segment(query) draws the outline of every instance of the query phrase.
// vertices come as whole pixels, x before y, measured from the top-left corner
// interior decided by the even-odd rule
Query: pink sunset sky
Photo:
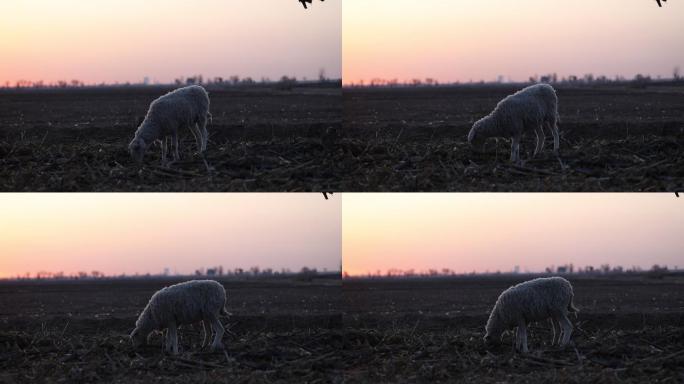
[[[343,77],[346,84],[377,78],[405,80],[431,77],[443,82],[491,81],[500,76],[507,80],[522,81],[535,74],[542,75],[555,72],[560,77],[574,75],[581,77],[585,74],[632,77],[638,73],[671,78],[675,66],[684,66],[683,36],[684,1],[664,1],[662,9],[652,0],[553,1],[543,0],[487,0],[483,1],[449,0],[418,1],[414,0],[345,0],[343,10]]]
[[[491,193],[395,194],[343,194],[343,270],[352,275],[383,272],[391,268],[420,270],[450,268],[458,273],[510,271],[517,265],[521,271],[538,272],[549,266],[573,263],[576,267],[610,265],[620,265],[626,268],[637,266],[647,269],[655,264],[684,267],[684,200],[671,194],[571,194],[555,193],[543,194]]]
[[[171,0],[100,0],[94,1],[72,0],[23,0],[0,2],[0,84],[19,80],[52,82],[76,79],[89,83],[140,82],[147,76],[150,81],[169,82],[180,76],[202,75],[206,77],[250,76],[256,80],[266,77],[276,80],[284,75],[318,79],[319,70],[324,69],[328,77],[341,78],[341,0],[318,1],[306,10],[296,0],[260,0],[256,1],[232,0],[199,0],[193,1]]]
[[[299,270],[304,266],[320,269],[339,270],[341,263],[341,198],[337,193],[326,201],[320,193],[300,194],[90,194],[70,193],[66,194],[4,194],[0,200],[0,278],[10,277],[42,271],[71,273],[96,270],[109,274],[161,273],[167,267],[171,273],[191,273],[202,267],[247,268],[253,267]]]

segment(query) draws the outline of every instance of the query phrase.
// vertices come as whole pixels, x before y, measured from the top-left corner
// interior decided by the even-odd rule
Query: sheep
[[[195,138],[199,152],[203,159],[207,145],[208,133],[206,128],[207,122],[211,117],[209,110],[209,98],[205,89],[197,85],[193,85],[174,90],[158,98],[151,103],[148,111],[143,121],[137,129],[134,137],[128,146],[130,154],[137,163],[141,165],[146,148],[154,141],[160,141],[162,149],[162,166],[166,166],[166,156],[168,152],[168,138],[172,141],[171,145],[174,150],[174,161],[178,161],[180,157],[179,152],[178,133],[181,128],[188,127]]]
[[[163,288],[155,293],[137,319],[135,328],[129,336],[135,348],[145,343],[152,332],[160,332],[167,328],[166,343],[166,351],[178,355],[177,326],[202,322],[204,333],[202,348],[206,347],[210,332],[208,326],[215,332],[211,347],[214,351],[224,349],[221,341],[225,330],[219,319],[219,315],[229,315],[225,308],[226,296],[224,287],[216,281],[210,280],[193,280]]]
[[[534,131],[536,135],[536,145],[533,157],[543,150],[545,139],[544,129],[545,125],[551,131],[554,138],[554,153],[558,158],[559,152],[559,133],[557,124],[560,119],[558,112],[558,99],[554,88],[547,84],[536,84],[527,87],[501,100],[490,114],[475,122],[468,134],[468,142],[475,150],[480,151],[486,139],[492,137],[508,137],[512,138],[511,151],[511,162],[520,163],[520,143],[523,133],[530,131]]]
[[[550,319],[553,327],[553,338],[552,345],[559,344],[562,348],[569,342],[573,327],[567,316],[568,312],[572,312],[576,315],[579,311],[573,304],[573,289],[569,281],[561,277],[550,277],[548,278],[538,278],[518,284],[507,289],[499,296],[486,324],[486,333],[484,337],[486,345],[495,345],[501,341],[502,333],[506,330],[517,327],[515,344],[518,351],[522,348],[523,353],[528,353],[527,338],[527,324],[530,322]]]

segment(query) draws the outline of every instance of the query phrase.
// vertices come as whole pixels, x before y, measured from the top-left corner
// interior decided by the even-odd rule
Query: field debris
[[[336,306],[339,302],[339,281],[315,281],[308,283],[287,280],[255,282],[224,282],[228,292],[228,306],[234,314],[221,320],[227,331],[223,338],[225,350],[214,352],[201,348],[203,337],[201,324],[182,326],[179,335],[180,355],[174,356],[163,352],[161,333],[153,335],[148,345],[135,350],[128,336],[134,325],[138,312],[151,293],[170,282],[158,281],[132,280],[111,283],[85,282],[35,284],[15,283],[0,283],[0,299],[18,310],[0,312],[0,383],[42,382],[111,382],[144,383],[160,381],[175,383],[205,381],[258,382],[331,382],[341,375],[340,357],[334,352],[342,348],[341,316]]]
[[[575,329],[571,342],[566,348],[551,346],[552,332],[548,322],[533,323],[530,329],[530,353],[515,352],[512,332],[504,335],[504,345],[488,349],[483,341],[484,329],[491,304],[501,290],[514,282],[506,278],[475,278],[462,280],[445,278],[440,280],[420,279],[353,279],[344,286],[344,343],[343,362],[348,382],[463,382],[467,383],[534,382],[663,382],[684,377],[684,314],[681,307],[684,296],[680,281],[654,282],[646,280],[572,279],[576,303],[582,310],[576,320],[572,319]]]
[[[332,173],[330,151],[341,126],[341,90],[337,89],[292,90],[287,96],[270,89],[211,91],[213,122],[209,126],[209,143],[205,157],[195,154],[194,137],[188,132],[181,132],[181,160],[161,168],[158,150],[150,150],[141,168],[130,157],[127,146],[150,101],[165,91],[151,87],[124,90],[72,90],[0,94],[0,108],[11,112],[0,116],[0,191],[306,191],[339,190],[337,179]],[[51,108],[47,114],[41,107],[50,102]],[[74,125],[75,120],[85,123]]]
[[[511,87],[474,87],[349,89],[344,91],[345,107],[344,132],[336,151],[335,173],[344,175],[342,190],[349,191],[672,191],[684,189],[684,107],[681,103],[681,89],[661,91],[624,89],[620,88],[558,89],[560,116],[560,157],[546,151],[532,158],[535,145],[535,135],[525,135],[521,147],[523,165],[510,163],[510,139],[491,139],[485,143],[485,153],[476,153],[467,142],[467,135],[474,121],[486,114],[500,98],[513,91]],[[634,107],[646,103],[657,104],[660,108],[648,109]],[[548,147],[553,141],[547,137]]]

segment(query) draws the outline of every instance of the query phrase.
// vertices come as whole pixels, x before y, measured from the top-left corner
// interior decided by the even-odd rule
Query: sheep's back
[[[182,283],[167,287],[157,292],[152,298],[155,302],[156,316],[159,320],[160,324],[167,326],[172,322],[179,324],[188,324],[197,322],[207,318],[209,314],[217,315],[225,304],[225,291],[221,285],[215,282],[205,281],[193,281]]]
[[[572,289],[567,280],[556,277],[551,278],[540,278],[524,282],[509,288],[501,294],[502,310],[515,316],[520,316],[527,321],[539,321],[544,320],[552,316],[555,312],[560,311],[564,312],[568,305],[572,294]]]
[[[511,135],[522,133],[528,127],[533,127],[544,118],[544,111],[537,98],[532,95],[525,93],[518,93],[508,96],[500,101],[489,116],[499,128],[498,129]]]
[[[547,84],[538,84],[522,89],[537,100],[545,120],[550,120],[555,119],[558,113],[557,109],[558,107],[558,100],[557,95],[553,87]]]
[[[182,117],[187,116],[194,119],[203,114],[207,115],[209,103],[208,95],[202,87],[196,86],[189,87],[181,88],[159,97],[152,102],[150,108],[150,113],[165,116],[169,116],[173,115]]]

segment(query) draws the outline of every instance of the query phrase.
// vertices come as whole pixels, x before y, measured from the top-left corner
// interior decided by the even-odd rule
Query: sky
[[[193,1],[175,0],[22,0],[0,2],[0,84],[20,80],[53,82],[76,79],[89,83],[140,82],[147,76],[150,81],[169,82],[181,76],[202,75],[206,78],[220,76],[226,78],[232,75],[249,76],[258,81],[262,76],[277,80],[283,75],[318,78],[320,68],[325,70],[328,77],[337,78],[341,77],[341,0],[317,1],[305,10],[297,0],[197,0]]]
[[[71,273],[96,270],[110,275],[160,273],[167,267],[171,273],[192,273],[198,268],[220,266],[230,269],[257,266],[264,268],[300,270],[302,266],[338,271],[341,263],[341,197],[336,193],[325,200],[321,194],[153,194],[70,194],[3,194],[0,205],[0,279],[42,271]]]
[[[346,84],[377,78],[405,80],[430,77],[443,82],[493,81],[499,76],[515,81],[526,81],[530,76],[556,72],[559,77],[571,75],[582,76],[587,73],[612,77],[620,75],[630,78],[639,73],[671,77],[675,66],[684,67],[683,30],[680,23],[684,20],[684,1],[668,1],[659,9],[655,0],[550,1],[546,0],[488,0],[484,1],[448,0],[417,1],[413,0],[345,0],[343,10],[343,79]]]
[[[573,263],[576,267],[609,265],[638,266],[648,270],[653,264],[684,267],[684,200],[671,194],[562,194],[475,193],[441,194],[345,194],[343,198],[343,270],[351,275],[384,272],[391,268],[420,270],[450,268],[458,273],[512,271],[518,265],[521,271],[540,272],[546,267]]]

